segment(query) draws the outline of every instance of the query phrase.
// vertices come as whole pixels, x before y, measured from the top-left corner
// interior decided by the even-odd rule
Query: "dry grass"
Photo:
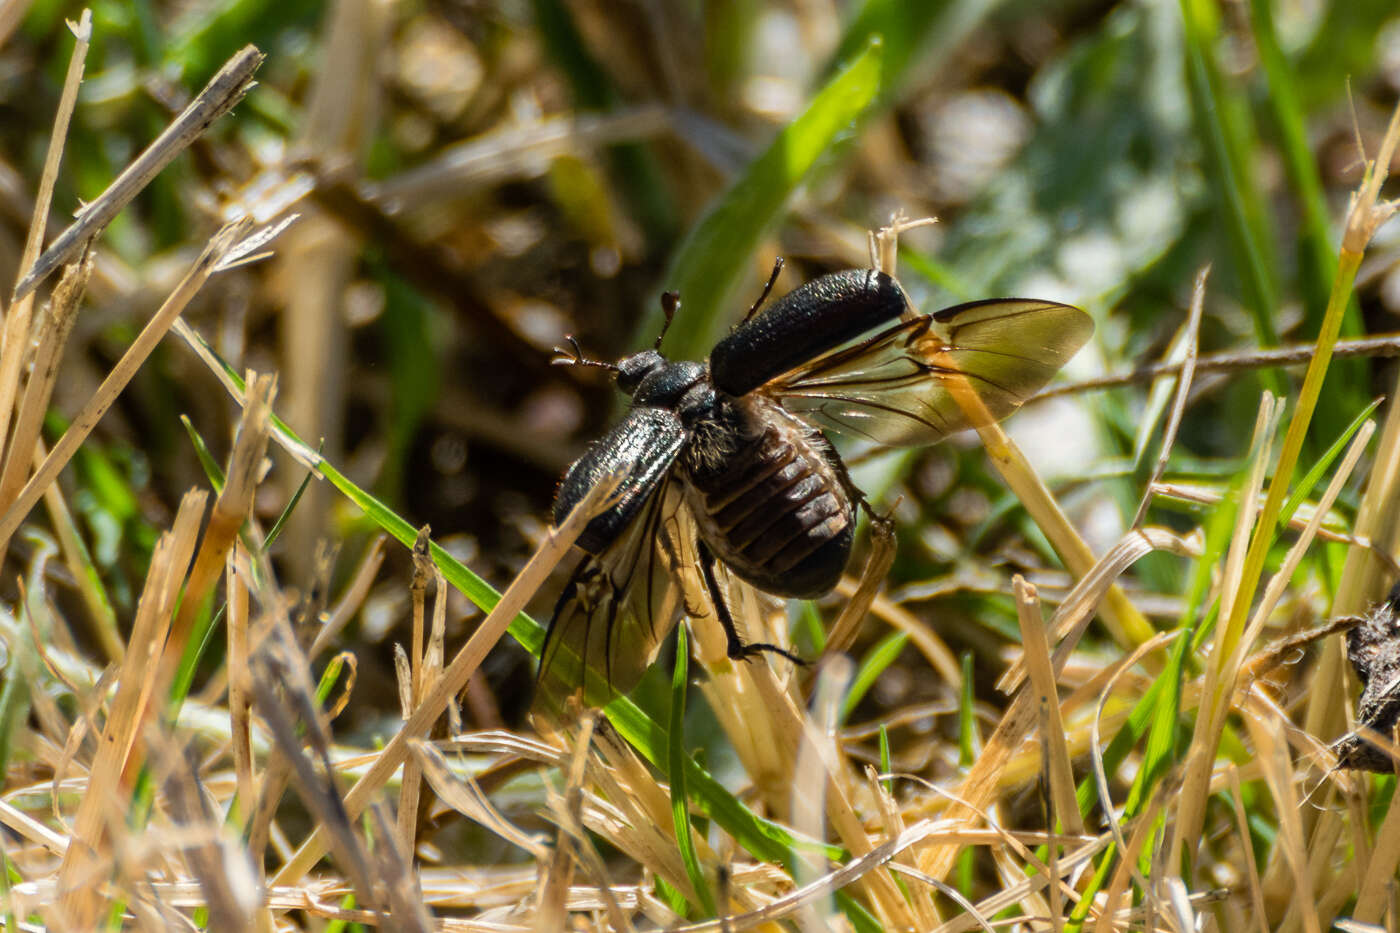
[[[538,533],[534,554],[498,598],[431,540],[364,495],[275,417],[278,410],[314,424],[342,375],[329,353],[283,377],[230,374],[182,317],[213,277],[253,260],[287,225],[240,215],[218,228],[50,446],[40,436],[94,270],[93,238],[158,172],[242,97],[262,56],[248,46],[46,253],[39,250],[92,24],[83,17],[0,349],[0,547],[23,572],[17,599],[0,614],[6,668],[0,711],[6,925],[27,929],[340,930],[347,924],[407,930],[1063,930],[1126,931],[1396,929],[1400,818],[1392,781],[1339,770],[1329,744],[1351,725],[1341,633],[1386,588],[1400,534],[1400,405],[1355,426],[1295,509],[1287,498],[1310,467],[1304,444],[1361,260],[1396,205],[1379,197],[1400,136],[1399,109],[1350,206],[1327,314],[1301,385],[1286,399],[1264,391],[1233,485],[1203,491],[1165,477],[1199,376],[1243,365],[1197,352],[1210,292],[1200,274],[1185,326],[1147,378],[1169,381],[1170,411],[1128,529],[1097,556],[1056,494],[998,425],[978,428],[989,460],[1069,572],[1068,578],[984,569],[1019,621],[1020,647],[996,657],[999,693],[980,696],[929,617],[877,593],[894,560],[892,539],[878,538],[860,575],[842,580],[820,663],[734,662],[696,574],[679,571],[689,613],[683,638],[704,672],[692,677],[681,650],[671,696],[705,710],[660,721],[628,702],[506,729],[482,665],[510,630],[528,642],[522,614],[611,491],[604,482],[557,528]],[[238,424],[217,482],[187,492],[154,546],[131,618],[120,618],[87,579],[89,566],[60,476],[172,328],[230,392]],[[380,6],[340,4],[330,18],[330,67],[311,94],[307,133],[352,162],[364,152],[365,115],[344,101],[371,108],[367,57],[386,27]],[[330,341],[356,245],[324,203],[306,202],[307,217],[275,245],[278,274],[299,277],[289,290],[295,346]],[[349,650],[326,658],[384,579],[400,593],[406,632],[394,658],[392,726],[369,732],[347,714],[365,658]],[[915,645],[914,676],[945,682],[948,702],[881,708],[877,720],[853,725],[849,695],[867,669],[846,656],[876,626]],[[339,489],[412,549],[409,573],[383,570],[396,545],[377,540],[336,588],[327,556],[308,547]],[[258,498],[284,499],[267,477],[278,448],[319,476],[291,558],[307,591],[280,584]],[[1179,557],[1197,576],[1176,598],[1182,625],[1163,626],[1132,574],[1152,554]],[[723,582],[749,640],[792,645],[787,611],[731,577]],[[1347,548],[1330,612],[1300,569],[1334,543]],[[654,111],[572,127],[572,137],[644,139],[658,130]],[[50,564],[65,565],[91,623],[80,640],[52,589]],[[1148,523],[1151,505],[1188,494],[1211,507],[1187,527]],[[454,586],[490,609],[459,646],[450,633]],[[696,762],[680,733],[699,724],[720,734],[733,760]],[[24,530],[41,498],[58,545],[27,544]],[[227,642],[218,670],[190,671],[206,637]],[[570,150],[542,126],[525,146],[550,159]],[[1351,489],[1360,494],[1351,528],[1333,521]],[[419,170],[393,198],[443,182]],[[278,180],[307,194],[320,167]],[[1314,641],[1325,643],[1315,663],[1297,666]],[[936,725],[951,710],[962,715],[957,730]],[[41,306],[36,289],[61,272]]]

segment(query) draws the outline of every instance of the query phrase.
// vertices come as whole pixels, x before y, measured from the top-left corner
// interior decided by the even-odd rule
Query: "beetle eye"
[[[649,374],[664,365],[664,358],[655,350],[646,350],[624,358],[617,363],[616,384],[621,391],[628,395],[632,395],[641,381]]]

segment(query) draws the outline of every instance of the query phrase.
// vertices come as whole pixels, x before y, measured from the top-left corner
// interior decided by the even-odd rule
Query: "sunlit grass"
[[[1331,358],[1376,286],[1357,270],[1394,259],[1373,237],[1395,209],[1382,197],[1400,117],[1382,134],[1374,88],[1360,108],[1370,151],[1347,210],[1308,140],[1330,115],[1295,70],[1328,51],[1370,75],[1350,24],[1328,7],[1306,49],[1261,5],[1244,18],[1212,2],[1124,6],[1062,38],[986,19],[996,5],[865,3],[840,30],[779,11],[733,12],[688,93],[741,126],[751,35],[799,24],[811,78],[786,122],[753,133],[748,157],[716,173],[664,155],[678,141],[710,154],[693,112],[657,96],[675,138],[606,138],[606,161],[570,152],[572,177],[616,223],[585,233],[557,223],[526,248],[533,279],[586,235],[589,272],[650,264],[686,302],[666,350],[702,359],[776,249],[812,264],[862,262],[862,225],[885,222],[889,198],[916,214],[937,165],[901,140],[934,62],[975,68],[990,35],[1019,49],[1027,140],[984,188],[915,245],[897,269],[916,304],[932,312],[952,283],[973,298],[1029,289],[1086,306],[1099,326],[1086,366],[1121,373],[1156,355],[1187,362],[1146,393],[1128,384],[1081,406],[1099,436],[1075,479],[1040,476],[1037,457],[994,427],[934,454],[870,460],[895,514],[899,553],[865,542],[833,598],[789,608],[725,577],[734,613],[751,640],[812,647],[819,664],[733,660],[696,574],[679,567],[689,618],[635,694],[557,721],[502,716],[520,698],[492,691],[489,658],[541,650],[555,567],[607,490],[598,489],[557,530],[518,521],[532,556],[455,549],[435,516],[415,515],[411,485],[452,453],[414,443],[436,411],[429,386],[463,392],[433,342],[459,323],[432,301],[435,277],[471,291],[454,308],[538,375],[547,356],[539,325],[568,322],[489,267],[540,222],[516,200],[568,196],[523,174],[474,189],[455,174],[426,208],[384,204],[365,181],[412,161],[442,171],[405,81],[378,86],[376,43],[402,39],[390,25],[337,8],[322,30],[307,7],[235,0],[162,37],[148,8],[95,10],[103,107],[126,100],[108,51],[122,40],[193,88],[254,35],[268,39],[267,90],[192,145],[201,167],[256,176],[220,213],[187,168],[165,173],[91,253],[65,253],[40,296],[8,301],[0,365],[0,532],[17,586],[4,594],[0,745],[7,921],[62,928],[344,929],[853,929],[1329,930],[1343,917],[1389,930],[1399,848],[1393,778],[1337,770],[1329,745],[1350,729],[1352,684],[1342,632],[1392,585],[1400,539],[1400,405],[1376,409],[1371,364]],[[539,0],[523,27],[503,13],[467,28],[487,71],[508,63],[516,96],[474,98],[501,146],[538,105],[621,112],[656,60],[598,53],[607,13]],[[335,409],[342,305],[375,321],[388,364],[351,372],[347,398],[387,381],[390,418],[376,461],[284,420]],[[234,307],[262,288],[278,294],[295,340],[274,378],[221,355],[242,345],[199,316],[211,294]],[[97,129],[77,94],[81,44],[59,100],[50,156],[38,160],[36,218],[48,218],[52,190],[92,188]],[[472,470],[487,439],[524,456],[565,441],[518,436],[590,397],[588,384],[558,382],[531,396],[534,422],[473,410]],[[125,442],[156,461],[177,441],[204,478],[161,511],[111,436],[113,412],[136,425]],[[1284,336],[1316,345],[1301,379],[1285,369],[1192,372],[1197,348],[1250,346]],[[268,140],[301,134],[346,159],[281,163]],[[139,334],[83,325],[116,294],[138,309]],[[603,333],[656,332],[650,306],[605,308]],[[226,217],[275,200],[307,214],[289,230]],[[311,91],[285,76],[308,42],[323,58]],[[388,604],[402,625],[382,644],[355,628]],[[330,526],[345,532],[342,572],[308,540]],[[382,94],[399,117],[384,134],[361,120]],[[194,406],[183,391],[194,373],[228,392]],[[539,153],[475,153],[508,174]],[[39,261],[45,226],[36,221],[19,268]],[[210,408],[234,412],[232,433],[201,422]],[[25,28],[53,26],[54,8],[36,3]],[[98,370],[68,395],[65,366]],[[173,277],[154,249],[184,245]],[[366,527],[388,536],[359,553]]]

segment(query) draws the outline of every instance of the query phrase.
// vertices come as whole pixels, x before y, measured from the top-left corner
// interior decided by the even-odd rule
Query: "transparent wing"
[[[965,304],[891,326],[856,345],[830,353],[770,381],[760,390],[779,399],[786,409],[824,427],[892,446],[928,445],[976,424],[1001,420],[1050,381],[1058,370],[1086,343],[1093,330],[1092,318],[1080,309],[1052,302],[1022,299],[996,299]]]
[[[561,716],[571,695],[579,695],[586,706],[599,707],[632,689],[655,657],[659,647],[677,621],[682,602],[674,574],[676,553],[669,529],[677,512],[684,508],[676,481],[666,478],[637,512],[633,520],[597,555],[585,553],[557,601],[542,650],[535,705],[540,710]]]

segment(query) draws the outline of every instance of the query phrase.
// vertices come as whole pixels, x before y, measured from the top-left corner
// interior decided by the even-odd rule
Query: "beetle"
[[[558,525],[595,485],[614,475],[621,478],[606,508],[588,522],[576,542],[584,555],[558,597],[542,648],[537,693],[555,708],[581,687],[588,705],[599,705],[634,686],[677,621],[684,601],[674,576],[677,567],[694,565],[726,634],[729,657],[745,660],[767,652],[798,659],[775,645],[745,642],[737,631],[716,575],[719,565],[757,589],[779,597],[814,598],[833,590],[851,556],[858,505],[870,509],[822,428],[893,446],[929,445],[985,419],[1000,421],[1049,381],[1092,335],[1092,318],[1074,306],[1032,299],[994,299],[966,303],[930,314],[915,314],[897,280],[877,269],[851,269],[820,276],[762,307],[783,265],[779,259],[766,286],[740,325],[714,346],[705,362],[666,360],[659,348],[680,303],[674,292],[661,297],[666,320],[652,348],[610,362],[587,359],[572,336],[553,362],[607,369],[632,404],[623,419],[572,464],[561,479],[552,513]]]

